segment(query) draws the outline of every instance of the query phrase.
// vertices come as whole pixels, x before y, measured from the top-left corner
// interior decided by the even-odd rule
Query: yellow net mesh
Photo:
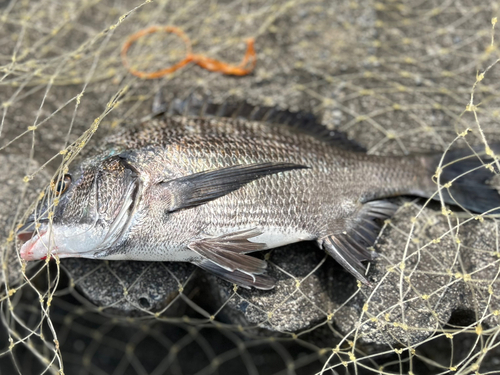
[[[15,231],[38,198],[57,204],[48,183],[61,174],[85,146],[149,114],[153,96],[161,88],[168,102],[199,91],[219,102],[229,99],[314,113],[331,129],[343,131],[375,154],[401,154],[446,150],[468,144],[489,146],[499,142],[498,49],[496,23],[499,3],[464,0],[252,1],[34,1],[0,1],[0,216],[1,276],[0,373],[12,374],[281,374],[487,374],[499,372],[499,228],[495,218],[449,211],[431,202],[401,198],[398,213],[385,224],[376,246],[381,256],[369,270],[377,282],[372,288],[358,284],[314,245],[304,243],[270,251],[266,256],[278,285],[272,292],[242,290],[184,264],[66,260],[22,263]],[[224,76],[190,65],[158,80],[145,81],[130,75],[120,61],[120,51],[128,35],[151,25],[176,25],[191,38],[194,52],[237,64],[245,52],[245,39],[254,36],[259,63],[251,76],[239,77]],[[184,58],[184,46],[174,35],[156,33],[137,41],[128,52],[131,65],[141,70],[156,71]]]

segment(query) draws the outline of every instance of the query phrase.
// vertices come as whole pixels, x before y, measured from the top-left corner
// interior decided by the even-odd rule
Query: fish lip
[[[48,230],[41,229],[41,230],[31,232],[32,237],[28,240],[21,246],[20,253],[20,257],[26,261],[42,259],[44,258],[44,254],[35,254],[35,247],[38,241],[44,236],[45,236]],[[18,238],[25,235],[27,236],[29,232],[22,232],[24,233],[18,234]],[[36,234],[33,236],[34,232]],[[45,256],[46,258],[46,253]]]
[[[26,222],[17,232],[17,236],[20,241],[24,242],[19,251],[19,254],[22,259],[26,261],[38,260],[42,260],[47,258],[48,251],[41,252],[35,250],[38,241],[42,239],[49,231],[49,220],[44,218],[36,220],[29,218]]]

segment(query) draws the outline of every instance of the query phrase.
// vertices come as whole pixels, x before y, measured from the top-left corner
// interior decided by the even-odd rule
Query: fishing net
[[[245,101],[251,104],[312,113],[329,129],[342,131],[373,154],[394,155],[440,151],[475,145],[489,153],[500,140],[498,123],[500,115],[498,49],[496,23],[497,1],[450,0],[232,1],[46,1],[0,0],[0,210],[2,271],[0,275],[0,373],[5,374],[393,374],[500,374],[499,224],[494,216],[476,215],[430,201],[405,197],[394,200],[400,207],[395,216],[385,222],[375,247],[380,256],[370,267],[371,286],[361,285],[313,244],[301,243],[269,251],[264,256],[278,285],[272,291],[244,290],[207,274],[188,264],[104,261],[73,259],[23,263],[15,233],[40,198],[55,202],[50,184],[80,152],[100,139],[149,115],[154,96],[161,89],[168,103],[199,93],[218,103]],[[249,76],[231,76],[207,70],[193,63],[151,81],[136,77],[125,68],[119,55],[128,36],[154,25],[174,25],[190,38],[193,53],[237,66],[246,52],[248,38],[254,38],[258,65]],[[176,34],[160,32],[144,36],[128,47],[129,68],[153,73],[184,60],[187,46]]]

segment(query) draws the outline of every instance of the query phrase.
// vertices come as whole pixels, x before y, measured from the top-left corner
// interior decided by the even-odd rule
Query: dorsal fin
[[[155,98],[155,107],[161,110],[155,111],[154,115],[176,116],[215,117],[237,118],[274,124],[282,124],[299,130],[323,141],[333,143],[338,147],[352,151],[366,152],[366,150],[354,141],[349,139],[345,133],[331,130],[325,127],[313,114],[303,111],[293,112],[276,107],[260,106],[255,106],[243,101],[226,101],[220,104],[214,103],[209,97],[190,94],[186,100],[176,99],[168,104],[164,103],[160,105],[158,103],[162,100],[160,91]]]

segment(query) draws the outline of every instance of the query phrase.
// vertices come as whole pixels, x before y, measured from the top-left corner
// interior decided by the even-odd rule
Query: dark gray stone
[[[150,313],[161,313],[168,316],[182,314],[181,303],[174,303],[180,292],[188,293],[193,283],[186,284],[188,280],[192,275],[196,267],[187,263],[147,262],[105,261],[82,259],[62,259],[61,264],[70,276],[73,284],[91,301],[96,305],[100,311],[135,314],[135,312]]]
[[[219,302],[225,304],[224,312],[230,321],[247,326],[255,326],[279,333],[291,333],[300,331],[327,319],[355,290],[353,280],[331,259],[311,241],[287,246],[270,251],[266,256],[269,260],[268,274],[277,281],[275,288],[269,291],[239,288],[234,296],[234,286],[213,276],[209,276],[209,280],[214,289],[219,290]],[[267,334],[261,330],[261,334]]]

